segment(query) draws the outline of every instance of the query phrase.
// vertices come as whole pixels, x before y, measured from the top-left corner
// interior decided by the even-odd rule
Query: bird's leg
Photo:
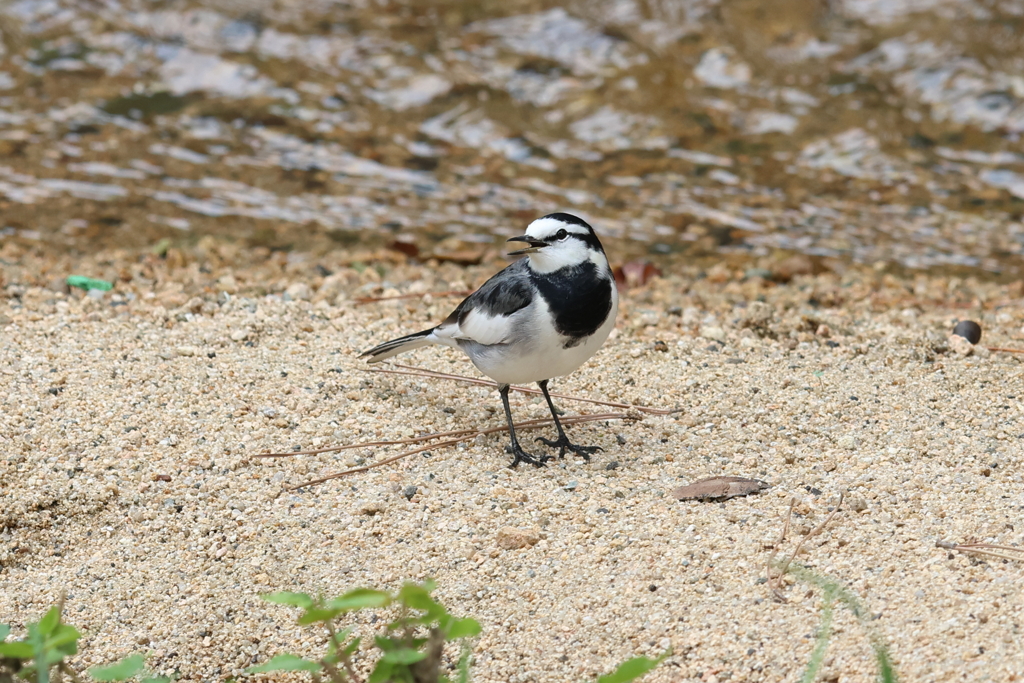
[[[597,446],[582,446],[571,443],[565,433],[559,419],[558,415],[547,388],[548,380],[537,382],[547,402],[555,423],[559,438],[555,440],[551,440],[543,438],[536,439],[550,447],[558,447],[560,450],[559,458],[564,458],[565,452],[568,450],[583,457],[588,462],[591,454],[602,449]]]
[[[515,468],[521,461],[539,467],[544,466],[546,460],[551,458],[547,456],[536,457],[524,451],[521,447],[516,436],[509,403],[508,395],[510,386],[507,384],[501,384],[499,389],[508,425],[511,441],[511,452],[514,458],[509,467]]]

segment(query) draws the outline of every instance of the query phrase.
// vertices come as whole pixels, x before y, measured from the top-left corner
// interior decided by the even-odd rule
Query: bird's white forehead
[[[582,235],[588,234],[587,229],[581,225],[569,223],[563,221],[555,218],[544,217],[533,221],[526,229],[526,234],[532,237],[541,238],[548,238],[562,228],[570,233]]]

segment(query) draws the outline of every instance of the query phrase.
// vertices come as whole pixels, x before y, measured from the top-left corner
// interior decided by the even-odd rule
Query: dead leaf
[[[650,280],[655,277],[659,277],[663,274],[660,269],[649,261],[638,259],[624,263],[620,266],[614,267],[613,272],[616,282],[620,289],[634,288],[643,286]]]
[[[679,500],[721,500],[758,493],[771,485],[761,480],[732,476],[718,476],[699,480],[673,490],[672,495]]]
[[[406,255],[411,258],[417,258],[419,255],[419,249],[415,242],[412,238],[405,236],[395,238],[388,246],[389,249]]]

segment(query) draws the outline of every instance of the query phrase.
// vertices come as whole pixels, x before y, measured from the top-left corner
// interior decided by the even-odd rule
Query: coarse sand
[[[505,433],[487,435],[315,486],[289,490],[302,482],[402,452],[402,447],[375,447],[280,459],[255,458],[261,452],[319,448],[505,423],[495,389],[453,381],[372,372],[356,355],[379,341],[427,327],[447,315],[459,298],[427,295],[358,305],[357,297],[460,290],[479,285],[502,264],[496,259],[475,267],[406,263],[401,255],[243,253],[207,240],[192,252],[171,251],[164,259],[117,253],[52,261],[13,246],[6,254],[0,305],[0,618],[19,630],[67,592],[66,619],[86,634],[72,663],[77,670],[142,651],[154,670],[186,680],[220,681],[283,651],[316,656],[325,639],[295,625],[293,610],[261,601],[259,594],[287,589],[334,596],[359,585],[395,589],[407,580],[437,579],[437,596],[455,615],[477,617],[484,629],[474,648],[474,681],[591,681],[633,655],[674,652],[646,681],[794,681],[811,654],[820,613],[820,592],[787,576],[778,602],[763,578],[771,554],[782,557],[846,495],[840,511],[820,535],[809,538],[795,561],[846,586],[864,602],[870,627],[888,644],[903,681],[1009,681],[1024,678],[1024,562],[979,558],[935,546],[938,541],[1023,543],[1024,356],[948,340],[956,320],[976,319],[985,331],[980,345],[1024,349],[1022,288],[943,276],[902,277],[867,269],[837,268],[780,282],[720,265],[705,271],[682,269],[625,292],[617,329],[598,355],[576,373],[552,383],[553,392],[680,411],[571,426],[573,440],[603,448],[589,463],[572,456],[543,468],[509,469]],[[839,609],[821,681],[873,681],[876,676],[870,642],[851,612]],[[773,485],[761,494],[718,502],[678,502],[670,492],[685,482],[716,475],[751,476]],[[396,359],[419,367],[480,378],[466,358],[452,349],[433,346]],[[62,290],[62,278],[72,272],[116,280],[114,291],[87,295]],[[516,393],[512,404],[517,421],[548,416],[541,397]],[[568,415],[618,410],[558,399]],[[789,537],[773,548],[794,500]],[[373,634],[371,614],[354,619],[361,634]],[[532,438],[554,430],[523,433],[533,452],[545,452]]]

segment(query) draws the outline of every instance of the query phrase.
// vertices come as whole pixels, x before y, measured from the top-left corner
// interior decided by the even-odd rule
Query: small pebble
[[[969,340],[962,336],[954,334],[949,336],[948,340],[949,348],[957,355],[965,358],[974,354],[976,347]]]
[[[534,529],[523,529],[512,527],[504,527],[499,529],[496,535],[496,539],[498,547],[505,550],[512,550],[525,548],[537,544],[540,540],[540,532]]]
[[[961,337],[973,344],[979,344],[982,334],[982,330],[979,324],[973,321],[965,320],[957,323],[953,330],[953,335]]]

